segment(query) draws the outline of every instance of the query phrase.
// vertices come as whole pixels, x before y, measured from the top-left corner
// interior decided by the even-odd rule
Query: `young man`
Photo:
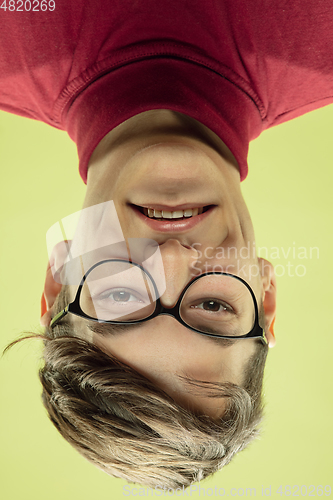
[[[271,265],[248,250],[254,248],[254,233],[251,221],[240,191],[239,173],[227,148],[217,136],[198,122],[182,114],[167,110],[156,110],[133,117],[111,131],[96,149],[90,161],[85,202],[69,252],[79,265],[79,270],[69,261],[64,280],[55,278],[68,254],[51,256],[45,287],[45,310],[41,321],[51,342],[47,342],[45,354],[46,367],[41,374],[44,391],[44,403],[56,427],[87,458],[109,473],[152,486],[164,485],[179,487],[204,477],[224,465],[255,436],[261,412],[260,394],[267,347],[260,338],[242,338],[235,341],[234,336],[245,336],[253,330],[256,306],[269,344],[274,346],[274,335],[271,327],[275,314],[275,280]],[[110,259],[127,258],[121,247],[122,237],[129,244],[131,260],[143,267],[157,284],[159,307],[163,306],[163,315],[154,315],[157,310],[144,299],[145,287],[136,282],[138,266],[129,268],[130,277],[112,273]],[[104,439],[95,440],[96,422],[90,411],[84,417],[73,394],[79,394],[85,405],[96,405],[95,397],[91,400],[91,385],[83,381],[92,371],[98,382],[93,383],[94,390],[104,402],[97,405],[98,413],[107,407],[107,424],[100,427],[97,434]],[[143,258],[146,248],[137,249],[141,242],[157,242],[165,279],[165,288],[159,281],[159,269]],[[118,445],[116,432],[120,415],[128,436],[135,432],[137,442],[134,447],[125,435]],[[122,319],[125,314],[127,320],[140,322],[121,326],[104,322]],[[231,336],[232,340],[206,335],[221,327],[221,334]],[[190,453],[181,448],[189,430],[191,435]],[[135,470],[125,457],[136,456],[139,451]],[[68,403],[62,408],[56,402],[61,387],[61,400]],[[98,350],[92,351],[94,345],[109,356],[107,362]],[[142,414],[149,400],[150,418]],[[170,413],[170,401],[179,405]],[[206,456],[205,466],[201,455],[204,448]],[[76,337],[83,339],[89,346],[77,341]],[[159,439],[154,444],[157,428]],[[67,388],[69,379],[73,393]],[[177,473],[172,464],[178,462]],[[66,310],[70,303],[75,309]],[[168,316],[173,309],[175,317]],[[171,460],[162,459],[167,454]]]
[[[209,266],[232,266],[235,274],[239,262],[220,259],[221,249],[236,248],[246,282],[253,288],[259,309],[263,304],[264,326],[268,342],[274,343],[270,330],[275,314],[275,283],[269,265],[259,265],[260,273],[250,277],[251,266],[259,264],[255,253],[243,258],[240,249],[254,246],[254,232],[238,184],[247,176],[247,145],[266,128],[332,102],[331,5],[327,2],[295,2],[284,7],[253,2],[196,2],[138,3],[129,1],[107,5],[97,2],[71,3],[59,2],[34,19],[30,13],[12,13],[3,29],[1,72],[1,109],[40,120],[67,131],[78,147],[81,177],[87,184],[86,208],[110,200],[114,201],[125,238],[153,238],[159,244],[165,270],[166,290],[160,301],[165,308],[173,307],[183,289],[195,274],[209,271]],[[195,334],[169,317],[157,317],[122,335],[108,338],[96,329],[92,333],[80,318],[72,321],[100,350],[134,368],[184,407],[217,419],[226,413],[222,397],[214,404],[197,390],[194,398],[177,376],[179,372],[190,379],[246,386],[244,372],[256,353],[255,339],[245,339],[217,349],[208,338]],[[48,276],[45,292],[48,309],[42,324],[49,326],[53,303],[60,289]],[[199,209],[204,212],[178,223],[174,223],[180,210]],[[74,298],[69,290],[64,307]],[[151,221],[162,216],[173,222]]]

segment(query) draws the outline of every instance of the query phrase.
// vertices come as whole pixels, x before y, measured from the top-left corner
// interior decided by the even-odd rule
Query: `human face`
[[[240,190],[239,174],[230,153],[222,142],[210,131],[187,117],[162,112],[162,125],[158,126],[155,115],[150,115],[148,123],[137,116],[135,126],[123,127],[123,132],[103,141],[92,157],[88,174],[88,187],[84,207],[110,200],[114,202],[125,239],[130,238],[146,238],[155,240],[160,246],[166,281],[166,289],[161,298],[162,306],[170,308],[175,304],[183,288],[193,277],[203,272],[218,271],[237,274],[247,281],[255,292],[258,304],[265,300],[272,281],[268,274],[272,270],[259,265],[254,250],[254,234],[252,224]],[[109,353],[131,366],[151,380],[182,404],[215,417],[223,413],[224,404],[222,400],[193,396],[178,374],[207,381],[242,383],[245,364],[255,351],[255,339],[246,339],[230,344],[213,340],[191,331],[170,317],[160,316],[124,332],[101,336],[93,334],[92,341]],[[176,211],[200,207],[206,212],[183,220],[161,221],[153,220],[142,213],[145,209]],[[76,322],[89,334],[86,322],[75,317]]]
[[[236,161],[226,145],[208,128],[187,116],[167,110],[155,110],[135,116],[112,131],[100,143],[92,155],[88,172],[88,188],[83,208],[113,199],[124,238],[144,238],[153,239],[160,245],[171,239],[175,239],[184,247],[197,250],[192,255],[192,276],[206,271],[219,271],[237,274],[246,280],[257,292],[260,305],[262,292],[262,277],[273,270],[265,260],[261,262],[262,268],[258,269],[253,227],[248,211],[240,190],[240,179]],[[148,209],[159,211],[177,212],[193,208],[203,213],[189,218],[166,220],[157,220],[146,216]],[[177,274],[179,265],[175,264]]]

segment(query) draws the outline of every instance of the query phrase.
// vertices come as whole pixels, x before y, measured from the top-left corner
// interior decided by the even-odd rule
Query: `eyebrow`
[[[143,323],[125,324],[118,324],[93,322],[89,322],[88,327],[92,332],[99,334],[103,336],[126,332],[134,329],[140,327]]]
[[[101,323],[95,322],[89,322],[88,328],[94,333],[99,334],[103,336],[112,335],[116,335],[116,334],[134,330],[142,325],[144,323],[124,324]],[[226,339],[219,337],[213,337],[201,335],[206,338],[208,342],[213,342],[219,346],[228,347],[233,345],[238,342],[238,339]],[[199,325],[198,329],[208,330],[207,334],[208,333],[218,334],[218,332],[213,329],[203,325]]]
[[[228,338],[228,339],[223,338],[219,337],[220,333],[219,331],[211,327],[207,327],[207,325],[196,325],[196,329],[204,331],[207,333],[216,335],[215,337],[207,336],[203,335],[208,339],[209,339],[219,345],[228,346],[230,346],[236,343],[239,339]],[[237,330],[232,333],[237,334]]]

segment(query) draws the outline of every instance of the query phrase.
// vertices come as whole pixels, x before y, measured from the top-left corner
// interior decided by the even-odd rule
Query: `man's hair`
[[[233,456],[258,435],[258,425],[262,417],[262,403],[261,398],[263,375],[268,347],[258,341],[256,351],[245,367],[243,388],[231,383],[215,383],[186,379],[190,391],[201,395],[204,387],[206,396],[214,398],[226,397],[227,403],[225,414],[218,421],[204,415],[195,414],[175,403],[173,399],[147,379],[130,367],[104,352],[95,345],[79,337],[68,317],[52,328],[46,328],[44,336],[44,364],[39,375],[43,388],[42,399],[51,420],[61,434],[81,455],[108,474],[151,487],[179,488],[203,479],[229,463]],[[64,286],[54,306],[55,314],[68,305]]]

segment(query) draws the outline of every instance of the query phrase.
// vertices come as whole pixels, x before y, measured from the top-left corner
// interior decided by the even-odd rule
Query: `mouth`
[[[184,205],[173,207],[162,205],[158,205],[140,206],[131,204],[132,208],[140,218],[144,222],[152,229],[159,231],[166,232],[184,231],[192,228],[208,217],[215,207],[215,205],[197,206]]]
[[[160,220],[187,219],[191,217],[194,217],[203,213],[207,211],[211,206],[207,206],[205,207],[195,207],[183,209],[173,209],[173,210],[169,208],[168,210],[152,208],[141,207],[137,207],[140,211],[142,213],[147,216],[156,220]]]

